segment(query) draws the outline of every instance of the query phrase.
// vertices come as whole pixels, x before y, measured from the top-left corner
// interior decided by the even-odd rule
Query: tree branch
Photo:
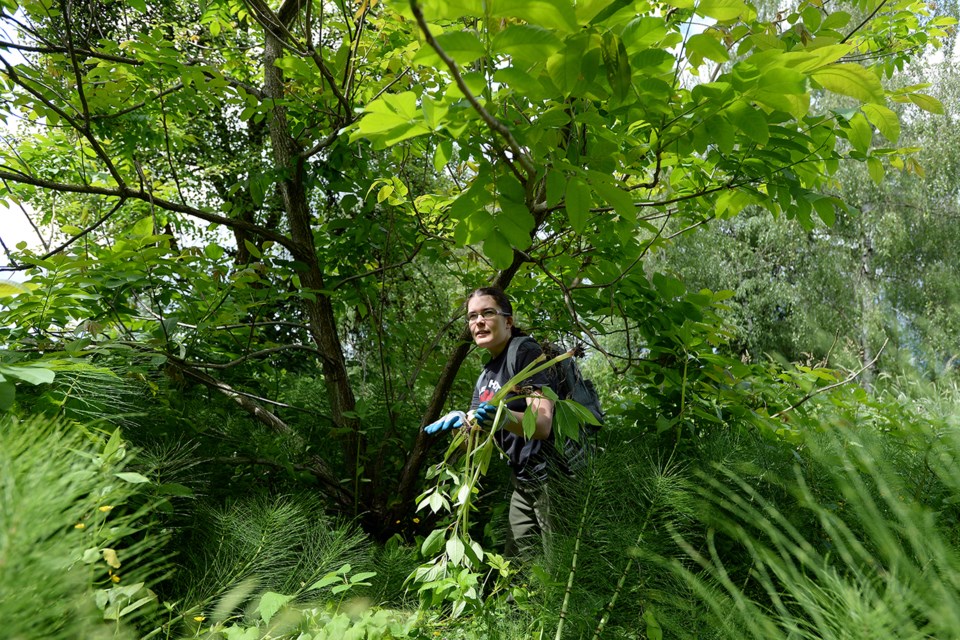
[[[484,108],[470,90],[460,73],[457,63],[443,50],[431,32],[420,7],[416,0],[410,0],[410,6],[418,24],[428,43],[435,51],[451,72],[458,87],[474,109],[492,130],[506,141],[510,149],[524,170],[527,180],[534,180],[537,172],[535,164],[529,156],[522,148],[507,127]]]
[[[115,118],[131,113],[147,105],[148,103],[185,88],[182,82],[167,89],[163,90],[136,104],[113,113],[105,114],[92,114],[90,117],[91,120],[103,120]]]
[[[859,369],[851,374],[843,380],[811,391],[793,405],[776,413],[770,417],[774,419],[794,410],[815,396],[850,383],[875,364],[883,352],[890,339],[887,337],[875,356],[875,357],[865,364]]]
[[[208,222],[220,224],[233,229],[240,229],[272,241],[286,248],[298,258],[304,255],[304,248],[287,236],[241,219],[230,218],[189,206],[154,197],[141,190],[134,190],[125,186],[112,188],[64,183],[38,178],[8,169],[0,169],[0,179],[65,193],[74,193],[141,200],[168,211],[185,214]]]
[[[237,391],[225,383],[214,378],[207,374],[192,367],[185,362],[168,356],[168,361],[187,376],[223,394],[235,402],[244,410],[273,431],[290,439],[302,450],[306,450],[306,445],[301,436],[282,420],[247,395]],[[353,502],[353,497],[348,490],[344,488],[325,460],[314,454],[311,458],[311,472],[331,493],[342,506],[350,506]]]
[[[887,4],[887,0],[882,0],[873,11],[840,41],[841,45],[845,43],[871,20],[875,17],[878,12]]]
[[[301,350],[308,351],[317,355],[321,358],[327,357],[317,348],[301,344],[289,344],[264,349],[249,353],[227,363],[208,363],[192,362],[186,363],[190,366],[200,369],[213,369],[224,370],[243,363],[248,360],[258,358],[280,352],[291,350]]]
[[[54,249],[50,250],[41,257],[41,260],[45,260],[61,252],[70,246],[78,240],[84,237],[99,227],[112,217],[125,203],[125,198],[121,197],[109,212],[103,216],[93,224]]]
[[[339,281],[331,287],[331,290],[335,290],[344,285],[355,280],[369,277],[374,275],[378,275],[404,266],[410,264],[423,247],[424,243],[420,242],[416,247],[413,253],[401,261],[390,265],[386,265],[366,272],[349,276]]]

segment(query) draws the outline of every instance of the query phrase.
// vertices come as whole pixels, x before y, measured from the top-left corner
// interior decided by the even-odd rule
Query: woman
[[[553,402],[540,393],[540,389],[551,385],[546,372],[541,372],[524,381],[523,386],[532,388],[533,392],[519,398],[515,393],[508,394],[506,407],[501,416],[501,424],[493,436],[506,455],[513,474],[514,489],[511,498],[509,513],[510,529],[506,547],[507,556],[527,555],[535,550],[540,537],[548,531],[547,473],[553,448]],[[476,345],[489,351],[491,358],[484,367],[475,387],[470,413],[483,428],[492,429],[498,407],[488,402],[509,379],[507,357],[509,341],[525,334],[515,325],[511,302],[503,291],[494,287],[476,289],[467,300],[468,325]],[[542,353],[535,340],[523,340],[516,352],[515,372],[522,370]],[[462,412],[456,411],[447,414],[424,429],[428,434],[463,426],[469,417]],[[522,425],[523,414],[529,408],[536,416],[535,431],[529,440],[524,435]]]

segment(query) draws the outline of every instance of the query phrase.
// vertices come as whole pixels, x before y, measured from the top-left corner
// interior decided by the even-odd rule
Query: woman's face
[[[468,317],[472,314],[476,314],[476,320],[469,323],[469,328],[476,345],[489,350],[493,356],[498,355],[503,349],[510,338],[513,324],[513,318],[498,314],[488,319],[483,317],[482,313],[486,310],[491,309],[497,311],[502,311],[492,296],[485,295],[470,298],[467,309]]]

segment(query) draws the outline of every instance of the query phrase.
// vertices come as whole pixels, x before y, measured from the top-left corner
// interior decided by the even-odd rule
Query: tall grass
[[[123,470],[127,452],[117,433],[110,437],[74,425],[39,417],[20,421],[9,415],[0,418],[0,618],[3,622],[3,636],[13,640],[130,637],[128,621],[149,610],[156,600],[148,584],[164,570],[162,554],[164,535],[150,527],[145,517],[149,509],[133,507],[143,477]]]
[[[849,640],[944,638],[956,637],[960,628],[960,551],[957,546],[957,497],[960,493],[960,435],[945,419],[902,394],[854,404],[843,402],[817,413],[818,430],[810,436],[783,484],[792,488],[788,495],[771,495],[727,465],[717,464],[712,473],[699,473],[695,492],[703,499],[706,535],[699,540],[674,530],[673,537],[696,564],[672,559],[664,563],[681,576],[711,612],[715,625],[727,638]]]

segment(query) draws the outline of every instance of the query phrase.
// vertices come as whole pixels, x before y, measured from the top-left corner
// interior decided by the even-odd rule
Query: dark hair
[[[467,301],[475,297],[488,296],[492,297],[500,308],[500,311],[508,314],[513,318],[513,308],[510,299],[504,291],[498,287],[483,287],[475,289],[468,297]],[[512,336],[524,336],[528,334],[517,326],[515,321],[510,331]]]

